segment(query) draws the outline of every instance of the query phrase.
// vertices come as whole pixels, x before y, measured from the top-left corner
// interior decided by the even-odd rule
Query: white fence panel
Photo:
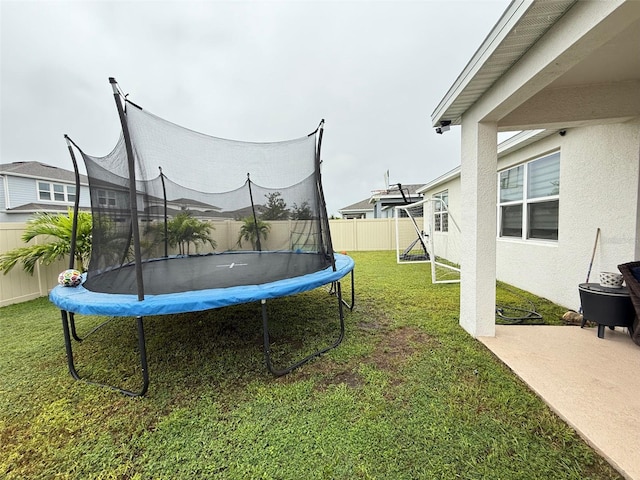
[[[384,219],[368,219],[330,220],[330,227],[334,251],[339,252],[385,250],[396,250],[395,225],[393,217]],[[23,302],[46,295],[57,283],[57,274],[68,267],[68,260],[56,262],[49,266],[37,265],[32,276],[24,272],[19,264],[6,275],[0,274],[0,306]],[[216,251],[224,251],[236,246],[242,222],[228,220],[212,223],[216,227],[211,233],[217,244]],[[21,238],[26,223],[0,223],[0,254],[25,245]],[[278,245],[280,239],[292,228],[290,221],[273,222],[266,247],[272,242]],[[400,219],[401,223],[400,228],[405,229],[408,235],[412,234],[413,228],[408,219]],[[211,252],[210,246],[197,248],[199,253]]]

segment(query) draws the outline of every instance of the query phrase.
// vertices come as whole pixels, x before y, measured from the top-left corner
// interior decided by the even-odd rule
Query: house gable
[[[373,205],[371,205],[369,201],[371,199],[367,198],[360,201],[340,209],[338,211],[342,216],[343,219],[366,218],[372,218],[374,210]]]

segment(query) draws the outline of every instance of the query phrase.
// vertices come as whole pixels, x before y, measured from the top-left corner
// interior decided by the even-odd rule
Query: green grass
[[[11,479],[87,478],[354,479],[533,479],[606,479],[621,477],[481,344],[470,337],[458,325],[459,285],[430,285],[428,265],[396,265],[393,252],[352,253],[356,263],[356,310],[346,313],[347,331],[342,345],[285,377],[273,378],[263,366],[260,305],[246,305],[207,312],[145,319],[151,385],[146,398],[129,398],[112,390],[72,380],[67,371],[59,312],[45,298],[0,309],[0,477]],[[275,360],[280,367],[336,336],[336,300],[321,289],[297,296],[269,302]],[[139,389],[134,319],[116,319],[74,348],[77,366],[82,376]],[[548,323],[560,323],[563,308],[531,296]],[[498,286],[499,301],[521,302],[525,293]],[[79,334],[91,330],[101,319],[77,317]]]

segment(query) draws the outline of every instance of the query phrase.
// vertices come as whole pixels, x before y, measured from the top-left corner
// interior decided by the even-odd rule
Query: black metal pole
[[[65,133],[64,138],[66,139],[74,170],[75,178],[75,187],[76,191],[75,196],[72,224],[72,228],[70,250],[69,269],[73,269],[75,264],[75,256],[77,240],[76,241],[77,233],[78,216],[80,193],[80,176],[76,159],[72,148],[72,144],[68,136]]]
[[[411,198],[410,194],[407,189],[407,193],[409,193],[409,200],[405,195],[404,190],[401,183],[398,183],[397,185],[400,192],[403,198],[404,204],[410,204],[411,202]]]
[[[71,375],[75,380],[80,380],[80,376],[77,371],[74,364],[72,345],[71,344],[70,331],[67,312],[65,310],[61,310],[61,316],[63,327],[63,332],[68,365],[68,368]]]
[[[343,301],[340,281],[336,281],[336,296],[338,301],[339,319],[339,325],[338,336],[331,344],[320,349],[283,369],[276,369],[273,364],[271,357],[270,342],[270,336],[268,322],[268,314],[266,306],[266,300],[261,300],[261,304],[263,325],[263,349],[266,367],[274,376],[281,376],[289,373],[300,366],[338,346],[343,340],[345,333],[345,326],[343,305],[347,303]]]
[[[112,86],[114,98],[117,108],[123,132],[128,160],[129,176],[129,187],[131,222],[133,237],[133,242],[135,261],[136,277],[138,300],[144,300],[144,291],[140,243],[140,239],[137,210],[137,191],[135,175],[135,161],[125,114],[121,102],[116,80],[112,76],[108,79]]]
[[[73,143],[65,133],[64,137],[67,143],[69,154],[70,154],[74,170],[75,180],[75,194],[73,214],[69,261],[69,269],[75,269],[75,256],[77,245],[77,230],[79,209],[80,191],[80,175],[75,155],[73,151]],[[64,312],[63,315],[63,320],[68,329],[70,324],[72,337],[79,342],[81,340],[76,331],[74,312],[69,312],[69,324],[64,319]],[[87,266],[83,265],[83,269]]]
[[[258,220],[256,214],[255,206],[252,193],[250,175],[251,174],[247,173],[247,181],[249,192],[251,204],[254,223],[256,236],[256,241],[257,251],[261,251],[260,233],[258,225]]]
[[[143,396],[147,392],[150,381],[149,380],[148,365],[147,361],[146,344],[144,332],[143,317],[139,315],[136,319],[137,329],[138,335],[139,351],[141,371],[143,382],[142,388],[140,392],[136,393],[125,390],[120,390],[124,393],[131,396]]]
[[[335,260],[330,231],[329,222],[321,179],[321,148],[323,135],[324,119],[322,119],[318,128],[318,140],[316,150],[315,168],[319,207],[320,207],[319,223],[320,231],[320,238],[323,238],[322,232],[325,232],[324,238],[325,238],[327,249],[327,255],[329,256],[333,270],[336,270]]]
[[[164,254],[165,258],[168,257],[168,222],[167,203],[167,199],[165,183],[163,171],[161,166],[159,166],[160,176],[162,184],[164,205]]]

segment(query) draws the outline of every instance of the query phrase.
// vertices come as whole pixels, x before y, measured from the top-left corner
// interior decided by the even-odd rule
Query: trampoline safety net
[[[158,259],[236,251],[285,252],[306,253],[315,256],[313,269],[320,270],[332,265],[333,255],[320,175],[320,148],[323,125],[309,135],[294,140],[262,143],[246,142],[217,138],[187,129],[162,119],[126,100],[123,111],[129,135],[134,168],[131,176],[125,133],[121,136],[115,148],[106,157],[93,157],[79,150],[86,166],[90,192],[93,223],[92,253],[85,285],[86,289],[117,294],[126,278],[131,281],[131,268],[138,254],[141,264],[147,264]],[[119,278],[118,270],[128,271]]]

